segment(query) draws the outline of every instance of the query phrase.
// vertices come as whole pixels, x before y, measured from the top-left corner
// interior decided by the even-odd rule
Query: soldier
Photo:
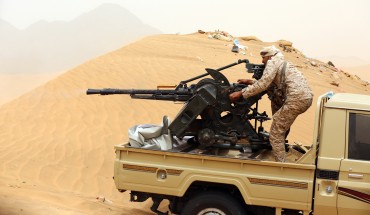
[[[229,95],[231,101],[235,101],[242,97],[247,98],[267,90],[271,103],[273,118],[270,130],[270,142],[272,146],[274,156],[276,161],[283,162],[285,161],[285,136],[298,115],[305,112],[312,105],[313,93],[309,86],[307,81],[301,72],[293,65],[285,60],[279,49],[274,46],[270,46],[262,49],[260,53],[262,59],[262,63],[266,65],[263,75],[259,80],[255,81],[248,79],[239,79],[237,82],[248,85],[242,91],[234,92]]]

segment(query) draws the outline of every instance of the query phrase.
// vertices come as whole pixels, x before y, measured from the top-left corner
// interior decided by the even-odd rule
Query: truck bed
[[[183,196],[191,185],[198,182],[232,185],[239,190],[244,199],[247,204],[277,207],[282,204],[291,209],[306,210],[310,210],[312,196],[315,165],[298,163],[303,159],[310,154],[309,152],[297,158],[294,154],[294,162],[277,163],[273,161],[271,150],[265,149],[254,152],[247,150],[241,153],[239,150],[226,150],[222,149],[214,150],[203,150],[187,144],[182,144],[168,151],[138,148],[131,147],[128,143],[115,146],[116,151],[115,170],[115,182],[117,189],[166,195],[173,196]]]

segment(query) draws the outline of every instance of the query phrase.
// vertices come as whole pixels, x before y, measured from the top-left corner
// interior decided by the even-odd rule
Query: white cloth
[[[129,140],[130,146],[140,148],[147,148],[154,149],[167,150],[172,149],[172,138],[168,129],[168,127],[170,120],[168,116],[164,116],[162,125],[144,124],[136,125],[128,129]]]
[[[240,44],[241,43],[237,40],[239,39],[234,39],[233,41],[234,45],[235,45],[240,49],[246,51],[248,47]]]

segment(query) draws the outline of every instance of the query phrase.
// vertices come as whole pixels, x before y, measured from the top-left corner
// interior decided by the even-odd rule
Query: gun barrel
[[[99,89],[88,89],[86,92],[87,95],[96,94],[101,94],[101,90]]]
[[[149,94],[166,95],[179,94],[186,95],[190,95],[192,94],[191,90],[167,90],[147,89],[117,89],[106,88],[102,89],[88,89],[86,92],[87,95],[94,94],[106,95],[121,94],[127,94],[131,95],[142,94]]]
[[[87,95],[96,94],[104,95],[123,94],[128,94],[134,99],[142,99],[157,100],[178,101],[186,101],[191,98],[193,94],[192,90],[188,89],[180,88],[180,90],[160,90],[152,89],[154,90],[144,89],[116,89],[107,88],[103,89],[88,89],[86,92]]]

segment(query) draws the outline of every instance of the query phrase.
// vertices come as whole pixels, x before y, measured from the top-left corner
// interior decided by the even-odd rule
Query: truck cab
[[[318,150],[316,176],[315,188],[314,209],[315,214],[361,215],[370,214],[370,97],[365,95],[349,94],[336,94],[324,104],[321,112],[316,115],[321,117],[317,142]]]

